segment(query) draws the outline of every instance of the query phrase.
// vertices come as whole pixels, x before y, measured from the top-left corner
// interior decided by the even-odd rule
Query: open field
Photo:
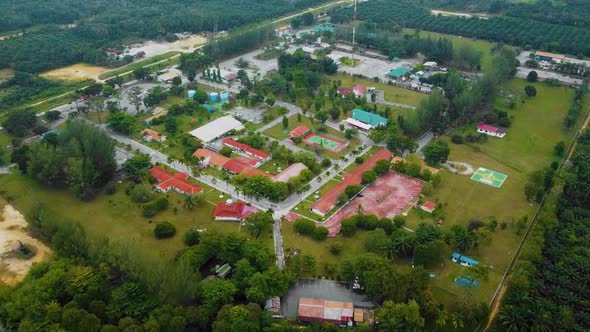
[[[50,79],[60,80],[67,81],[75,81],[85,79],[92,79],[97,80],[100,75],[109,70],[108,68],[100,67],[81,63],[62,68],[49,71],[42,74],[40,76]]]
[[[11,78],[14,74],[14,70],[7,68],[0,70],[0,80],[3,80]]]
[[[158,55],[142,60],[135,62],[129,64],[113,70],[103,73],[97,77],[102,80],[104,80],[132,71],[138,68],[152,66],[163,60],[166,67],[176,64],[179,60],[179,56],[180,52],[173,51],[162,54]]]
[[[366,232],[358,232],[353,238],[344,238],[340,236],[336,238],[329,238],[323,241],[318,241],[313,239],[309,236],[304,236],[297,233],[294,229],[293,223],[284,220],[282,230],[283,230],[284,248],[286,258],[292,249],[300,249],[302,254],[312,255],[316,260],[316,272],[317,276],[324,276],[332,278],[337,277],[337,273],[329,273],[326,268],[327,264],[332,265],[339,272],[340,263],[344,260],[353,258],[361,253],[365,251],[363,243],[366,237]],[[336,256],[329,252],[330,244],[336,241],[343,242],[343,247],[342,252]],[[328,265],[328,270],[331,268]]]
[[[420,31],[420,37],[425,38],[429,37],[434,39],[435,38],[444,38],[448,39],[452,42],[455,52],[463,46],[467,45],[471,46],[481,51],[481,67],[482,71],[491,70],[491,51],[494,46],[494,43],[477,39],[470,38],[446,34],[427,31]],[[410,29],[405,30],[410,33],[414,33],[414,30]]]
[[[201,35],[192,35],[185,39],[177,40],[172,42],[152,41],[148,41],[144,43],[130,46],[129,50],[129,54],[134,55],[140,52],[144,52],[146,57],[152,57],[154,56],[172,52],[191,52],[207,42],[207,38]]]
[[[342,82],[342,87],[351,87],[357,84],[359,84],[365,87],[374,87],[378,90],[383,90],[385,99],[388,101],[415,106],[419,104],[420,101],[429,95],[421,93],[415,91],[394,86],[383,83],[378,83],[371,80],[354,77],[347,75],[337,74],[329,77],[333,80],[338,80]]]
[[[56,217],[56,221],[61,222],[73,221],[78,222],[83,226],[91,240],[103,236],[108,236],[112,241],[133,245],[149,256],[170,259],[185,246],[182,242],[182,235],[189,229],[199,228],[216,229],[223,231],[239,231],[239,223],[214,222],[211,215],[215,207],[209,203],[189,211],[182,207],[182,196],[173,192],[165,194],[156,194],[160,197],[167,196],[170,202],[169,208],[152,219],[142,218],[140,205],[131,202],[125,191],[128,185],[124,183],[117,185],[117,192],[110,196],[102,194],[90,202],[82,202],[77,199],[68,191],[55,189],[49,189],[27,178],[15,173],[0,176],[0,187],[5,198],[9,198],[13,205],[27,215],[36,204],[44,204]],[[152,233],[155,223],[166,221],[173,223],[177,229],[177,234],[174,238],[165,240],[157,240]],[[219,197],[215,194],[209,194],[208,198]],[[199,183],[207,192],[211,190]]]

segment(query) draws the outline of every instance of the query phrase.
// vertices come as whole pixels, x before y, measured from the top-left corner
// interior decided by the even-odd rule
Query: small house
[[[311,129],[305,126],[299,126],[289,132],[289,139],[293,140],[297,138],[302,138],[311,133]]]
[[[437,206],[436,203],[429,201],[425,201],[421,206],[421,210],[422,210],[429,213],[433,213]]]
[[[437,62],[431,61],[427,61],[429,62],[425,62],[423,65],[426,70],[432,70],[436,69],[438,65]]]
[[[142,137],[144,141],[151,142],[155,141],[156,142],[162,142],[166,140],[166,136],[162,136],[157,132],[154,130],[147,128],[142,131]]]
[[[362,86],[357,84],[357,85],[354,86],[352,90],[355,97],[360,98],[364,96],[365,96],[366,92],[365,88]]]
[[[457,263],[463,266],[468,267],[472,266],[480,264],[479,263],[479,262],[466,256],[464,256],[456,252],[452,252],[451,258],[452,262]]]
[[[350,95],[353,94],[353,89],[344,87],[341,87],[337,89],[337,94],[341,96],[341,97],[345,97]]]
[[[484,122],[479,122],[477,128],[477,132],[480,133],[495,137],[502,138],[506,135],[506,129],[504,128],[500,128],[485,124]]]

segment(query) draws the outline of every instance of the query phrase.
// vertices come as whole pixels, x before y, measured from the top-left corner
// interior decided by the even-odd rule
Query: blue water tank
[[[228,102],[229,100],[229,92],[225,91],[222,91],[220,94],[221,103],[222,102]]]
[[[214,102],[217,102],[219,99],[219,93],[215,92],[210,92],[209,95],[209,99]]]
[[[195,96],[196,92],[195,90],[188,90],[188,98],[193,98]]]

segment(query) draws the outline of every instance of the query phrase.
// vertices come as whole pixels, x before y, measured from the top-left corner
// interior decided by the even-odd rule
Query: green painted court
[[[506,179],[507,175],[494,171],[483,168],[479,168],[472,176],[471,179],[478,182],[486,184],[492,186],[496,188],[500,188]]]
[[[337,152],[341,151],[346,145],[346,143],[314,133],[310,133],[310,134],[306,136],[303,140],[308,143],[318,145],[330,150]]]

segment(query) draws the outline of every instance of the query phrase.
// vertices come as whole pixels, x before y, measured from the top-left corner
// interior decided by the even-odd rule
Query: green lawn
[[[172,259],[183,247],[182,236],[188,229],[195,228],[217,229],[223,231],[239,231],[239,223],[214,222],[212,218],[214,207],[211,203],[189,211],[182,207],[183,197],[173,192],[157,195],[169,197],[170,206],[167,210],[151,219],[147,219],[141,216],[141,209],[139,205],[131,202],[129,198],[125,193],[126,183],[118,184],[116,193],[111,196],[101,194],[94,200],[90,202],[81,202],[66,190],[48,189],[32,180],[15,173],[0,176],[0,186],[5,197],[20,210],[26,214],[38,203],[46,205],[57,217],[57,221],[75,221],[81,223],[91,239],[107,235],[111,240],[127,244],[141,249],[145,254],[157,258]],[[177,229],[177,235],[171,239],[163,240],[157,240],[153,235],[154,223],[165,221],[173,223]],[[211,189],[204,187],[207,192]],[[206,196],[211,199],[211,194]]]
[[[494,46],[494,43],[477,39],[469,38],[446,34],[427,31],[420,31],[420,37],[425,38],[429,37],[434,39],[443,38],[449,39],[452,43],[456,53],[463,45],[469,45],[481,51],[481,66],[482,72],[486,70],[491,69],[491,60],[492,56],[491,51]],[[406,29],[406,32],[414,33],[414,30],[410,29]]]
[[[415,91],[394,86],[382,83],[377,83],[371,80],[354,77],[347,75],[339,74],[330,76],[330,80],[340,80],[342,83],[341,87],[351,87],[357,84],[359,84],[365,87],[374,87],[378,90],[383,90],[385,99],[389,101],[410,105],[417,105],[420,101],[429,95],[421,93]]]
[[[287,257],[293,248],[301,250],[301,254],[308,254],[314,256],[316,260],[316,277],[323,277],[336,278],[338,274],[329,274],[326,270],[326,264],[333,264],[339,272],[340,265],[343,260],[350,259],[365,251],[363,243],[366,237],[366,232],[358,232],[353,238],[346,238],[339,235],[335,238],[329,238],[324,241],[317,241],[308,236],[303,236],[294,231],[293,223],[287,221],[283,221],[283,226],[284,252]],[[330,251],[330,244],[335,241],[341,241],[343,244],[342,252],[338,255],[333,255]]]

